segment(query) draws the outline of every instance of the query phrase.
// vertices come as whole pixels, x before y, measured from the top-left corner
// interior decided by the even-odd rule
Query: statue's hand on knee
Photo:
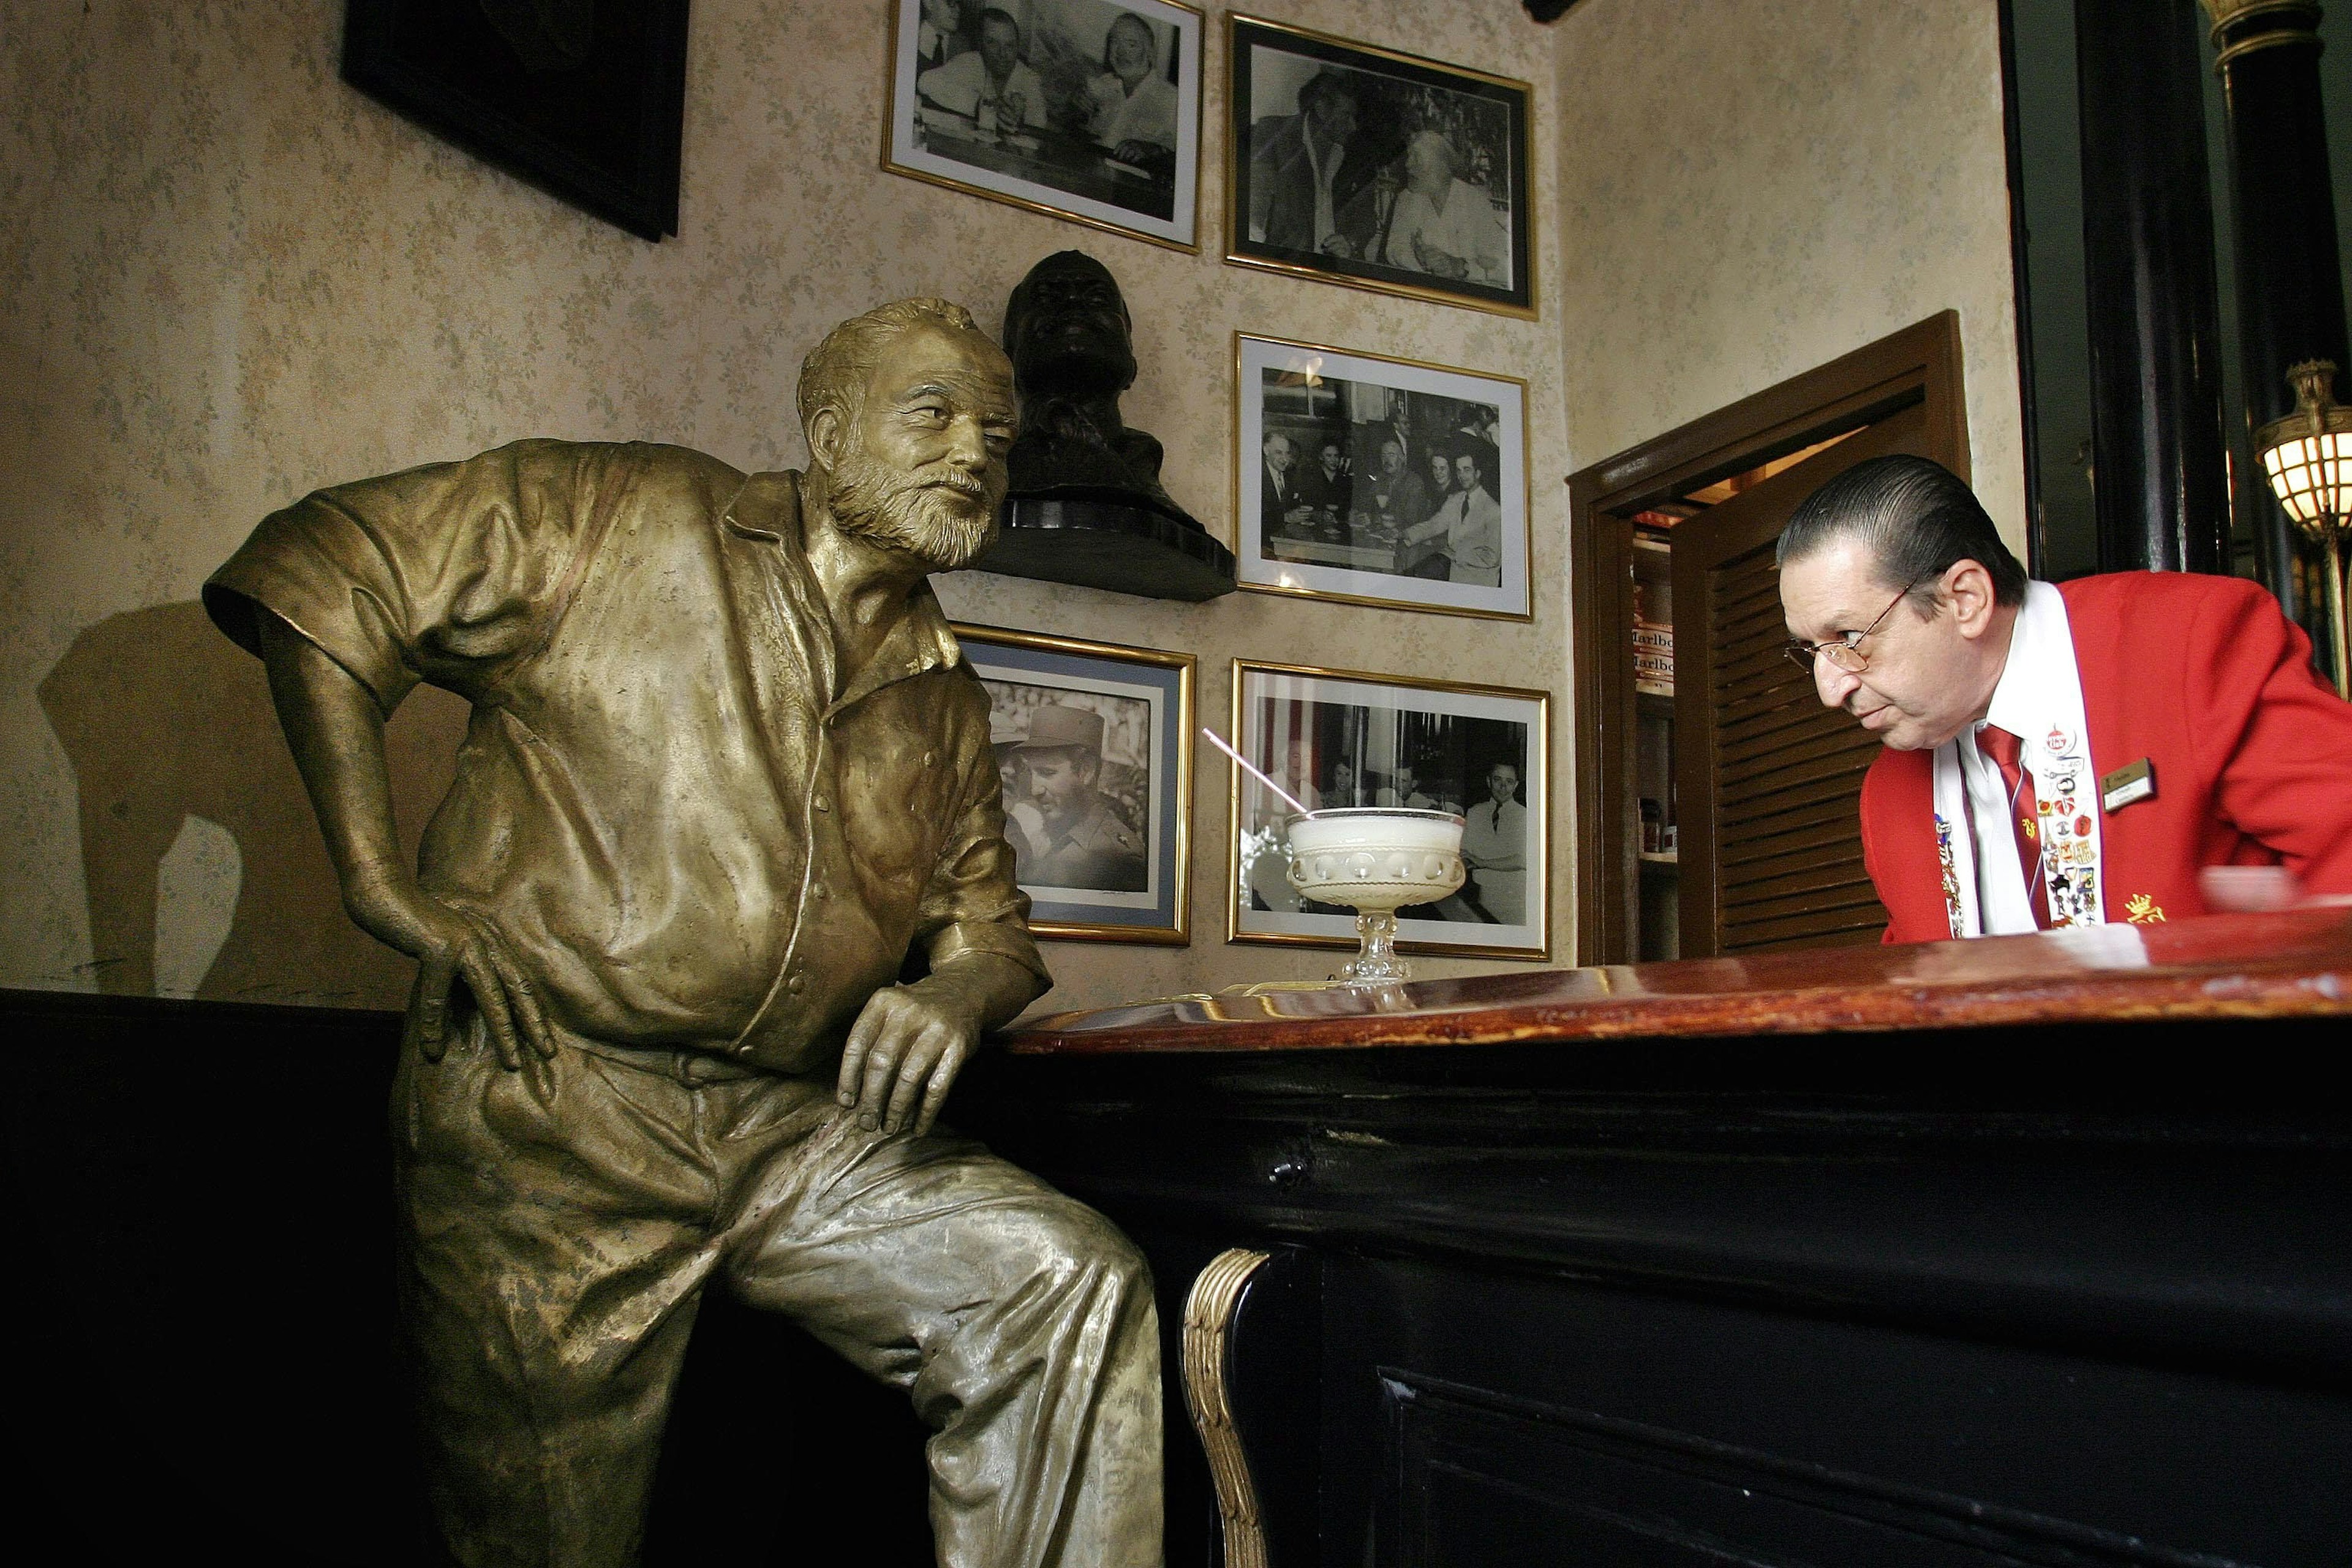
[[[1013,1016],[1032,994],[1025,972],[1006,961],[984,955],[971,954],[915,984],[886,987],[870,997],[851,1030],[837,1080],[837,1102],[857,1111],[860,1127],[894,1133],[908,1127],[919,1135],[929,1131],[983,1028]]]

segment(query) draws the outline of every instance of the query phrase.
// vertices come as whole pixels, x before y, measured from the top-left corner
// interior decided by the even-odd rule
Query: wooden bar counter
[[[1614,1564],[2342,1563],[2352,1560],[2352,1121],[2340,1084],[2352,1011],[2352,916],[2341,910],[2228,918],[1945,944],[1485,976],[1366,992],[1269,987],[1040,1018],[974,1065],[950,1111],[960,1125],[1113,1215],[1152,1257],[1172,1357],[1193,1281],[1220,1256],[1182,1336],[1223,1468],[1229,1561],[1295,1564]],[[1171,1562],[1215,1561],[1216,1499],[1180,1406],[1171,1410]]]

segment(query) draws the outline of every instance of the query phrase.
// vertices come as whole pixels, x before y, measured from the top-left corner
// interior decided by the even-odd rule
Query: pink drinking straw
[[[1204,725],[1201,731],[1212,743],[1302,816],[1312,816],[1312,812],[1275,781],[1246,760],[1230,744]]]

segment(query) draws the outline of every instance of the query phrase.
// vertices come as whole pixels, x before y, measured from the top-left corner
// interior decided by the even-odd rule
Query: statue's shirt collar
[[[721,526],[735,537],[767,546],[787,597],[813,625],[831,626],[829,612],[808,562],[802,536],[798,472],[784,470],[752,474],[721,513]],[[843,683],[825,657],[825,686],[840,693],[826,710],[826,718],[894,682],[962,663],[963,652],[928,579],[910,593],[907,616],[893,628],[872,660]]]

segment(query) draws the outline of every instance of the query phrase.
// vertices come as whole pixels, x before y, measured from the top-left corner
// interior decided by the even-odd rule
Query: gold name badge
[[[2101,777],[2102,808],[2111,814],[2138,801],[2154,798],[2157,793],[2155,775],[2151,760],[2143,758]]]

